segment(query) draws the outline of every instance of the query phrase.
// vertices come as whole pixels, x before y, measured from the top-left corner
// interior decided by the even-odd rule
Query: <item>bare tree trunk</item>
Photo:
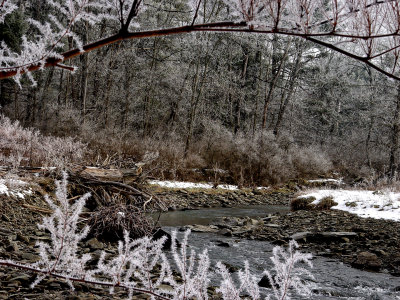
[[[88,76],[88,67],[89,53],[85,53],[85,54],[81,56],[81,66],[82,70],[81,77],[81,89],[80,93],[81,111],[81,121],[84,125],[86,120],[87,98]],[[85,22],[85,32],[83,36],[83,43],[87,43],[88,37],[88,31],[89,29],[88,22]]]
[[[195,121],[198,106],[202,97],[202,95],[205,79],[207,73],[209,58],[207,58],[205,63],[203,73],[200,79],[199,75],[200,71],[200,57],[196,66],[196,71],[194,79],[191,101],[191,107],[188,119],[188,126],[186,139],[184,153],[184,158],[186,158],[190,147],[193,133],[193,129]],[[199,82],[201,78],[201,82]]]
[[[304,48],[304,45],[305,44],[301,43],[297,46],[299,47],[297,52],[296,59],[296,60],[292,68],[291,73],[289,79],[289,83],[287,95],[286,96],[283,92],[282,100],[284,99],[281,104],[277,119],[273,132],[276,137],[279,133],[279,131],[283,118],[285,112],[288,104],[292,97],[295,87],[297,76],[300,69],[301,64],[301,60]]]
[[[374,125],[375,119],[373,113],[371,113],[370,117],[370,121],[368,127],[368,131],[365,143],[366,156],[367,162],[369,168],[372,169],[372,164],[370,154],[370,143],[372,131],[372,129]],[[373,86],[374,82],[371,70],[370,68],[367,68],[368,73],[369,77],[370,89],[370,107],[372,111],[374,99],[374,90]]]
[[[288,41],[286,45],[285,51],[278,66],[277,67],[278,62],[277,55],[278,39],[277,35],[274,35],[273,40],[273,48],[271,72],[272,74],[270,82],[268,89],[266,87],[262,119],[262,129],[266,129],[266,124],[268,108],[273,94],[273,92],[276,86],[285,61],[286,61],[288,54],[289,47],[291,43],[291,40]]]
[[[235,114],[235,119],[234,134],[236,135],[238,132],[240,128],[240,120],[241,116],[240,115],[241,111],[241,107],[244,96],[244,92],[242,90],[242,94],[236,97]],[[245,84],[249,55],[245,53],[243,64],[243,68],[241,76],[241,89],[243,90],[244,86],[245,88]]]
[[[144,97],[143,123],[143,136],[146,136],[148,133],[150,124],[151,112],[150,107],[151,109],[151,100],[153,92],[154,84],[154,77],[157,67],[157,54],[159,49],[158,48],[158,40],[154,38],[153,45],[153,49],[152,60],[150,66],[150,75],[147,82],[147,86],[146,93]]]
[[[396,107],[394,113],[393,121],[392,126],[392,134],[390,147],[389,162],[389,174],[391,180],[395,179],[396,172],[398,168],[397,158],[399,145],[400,123],[400,84],[398,84],[397,88]]]

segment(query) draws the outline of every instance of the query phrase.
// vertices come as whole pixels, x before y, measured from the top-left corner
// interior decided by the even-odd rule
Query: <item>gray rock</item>
[[[322,236],[326,238],[341,238],[346,237],[348,238],[357,236],[357,233],[353,232],[322,232]]]
[[[226,236],[232,236],[232,232],[231,230],[227,228],[224,228],[220,230],[219,229],[218,234]]]
[[[18,281],[21,283],[27,283],[31,281],[31,280],[30,276],[29,276],[25,274],[21,275],[16,277],[14,277],[10,279],[11,282]]]
[[[296,233],[291,236],[290,239],[292,239],[296,241],[303,239],[307,239],[306,238],[311,236],[313,235],[312,232],[298,232],[300,233]]]
[[[218,227],[212,225],[208,226],[196,224],[194,225],[189,225],[185,227],[188,229],[189,229],[194,232],[203,232],[214,233],[218,232]]]
[[[18,247],[17,243],[13,242],[10,242],[8,246],[6,247],[6,251],[11,252],[17,252],[19,251],[19,247]]]
[[[271,282],[270,281],[267,275],[264,275],[258,283],[258,286],[266,288],[272,288]]]
[[[22,234],[18,233],[17,235],[17,239],[20,241],[27,243],[31,242],[30,241],[30,238]]]
[[[365,251],[363,251],[358,254],[356,259],[353,264],[354,266],[364,268],[364,269],[377,270],[381,269],[382,265],[382,261],[376,256],[378,255]]]
[[[39,260],[40,258],[39,256],[31,253],[22,253],[21,258],[28,261],[33,262],[35,262]]]
[[[230,247],[230,244],[226,242],[222,241],[218,241],[220,240],[216,241],[215,241],[217,246],[222,247]]]
[[[270,223],[264,224],[265,227],[275,228],[279,228],[280,226],[281,225]]]

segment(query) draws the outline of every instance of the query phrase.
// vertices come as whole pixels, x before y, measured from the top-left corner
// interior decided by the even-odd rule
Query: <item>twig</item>
[[[39,207],[27,204],[22,204],[22,206],[29,209],[29,210],[38,212],[48,214],[54,213],[53,212],[52,210]]]
[[[84,278],[78,278],[66,276],[58,273],[54,271],[50,271],[41,269],[37,269],[33,267],[16,263],[6,260],[0,260],[0,265],[10,267],[16,268],[37,273],[48,276],[63,279],[67,281],[84,283],[94,285],[110,287],[119,287],[127,290],[131,290],[135,292],[139,292],[145,294],[151,295],[157,298],[164,300],[171,300],[168,298],[151,291],[139,288],[129,287],[121,283],[113,283],[101,281],[87,280]]]

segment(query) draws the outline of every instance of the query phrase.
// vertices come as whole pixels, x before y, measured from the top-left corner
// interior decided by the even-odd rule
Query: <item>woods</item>
[[[265,6],[262,1],[238,2],[200,1],[194,3],[174,2],[147,3],[123,1],[73,1],[74,8],[61,6],[55,2],[21,5],[10,13],[3,6],[2,15],[8,14],[0,29],[4,40],[0,73],[2,77],[16,76],[16,83],[12,78],[0,80],[0,102],[3,113],[27,127],[39,128],[44,135],[73,136],[89,144],[93,157],[118,156],[118,160],[132,158],[139,161],[147,151],[161,153],[153,165],[153,175],[173,179],[190,179],[188,168],[223,168],[232,174],[230,181],[249,185],[279,182],[292,178],[327,174],[334,169],[354,177],[364,177],[373,174],[395,177],[398,166],[397,83],[390,78],[396,77],[397,55],[396,34],[398,3],[394,1],[371,2],[357,1],[355,10],[345,1],[332,1],[317,9],[313,1],[274,1]],[[48,68],[20,77],[23,72],[52,64],[57,68]],[[24,45],[32,40],[44,51]],[[67,24],[54,29],[55,18]],[[220,21],[239,17],[244,21],[226,22]],[[55,29],[53,36],[44,38],[47,31]],[[119,11],[121,18],[114,19],[113,14]],[[299,26],[291,27],[295,19]],[[77,19],[67,21],[76,14]],[[19,59],[25,59],[22,66]]]

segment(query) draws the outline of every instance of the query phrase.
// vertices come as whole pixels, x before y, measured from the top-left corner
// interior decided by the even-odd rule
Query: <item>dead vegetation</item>
[[[334,206],[338,204],[334,201],[332,196],[328,196],[323,198],[315,204],[313,202],[317,199],[314,197],[298,197],[293,199],[290,203],[290,207],[292,211],[303,210],[327,210]]]

